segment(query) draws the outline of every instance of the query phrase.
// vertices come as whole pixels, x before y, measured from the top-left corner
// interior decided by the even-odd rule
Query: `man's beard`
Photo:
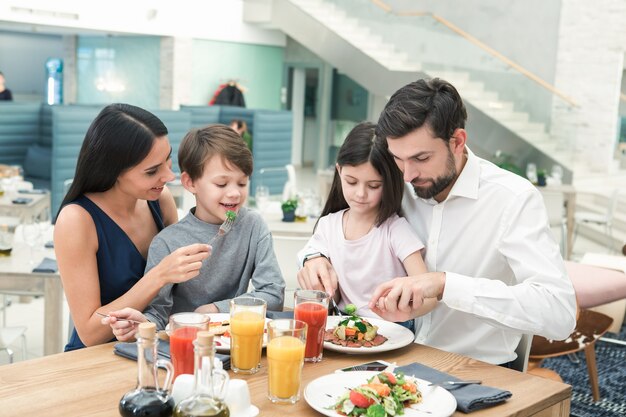
[[[413,186],[415,192],[418,197],[425,199],[433,198],[447,188],[457,177],[455,162],[452,154],[448,149],[448,156],[446,166],[446,172],[442,175],[433,180],[433,184],[427,188]]]

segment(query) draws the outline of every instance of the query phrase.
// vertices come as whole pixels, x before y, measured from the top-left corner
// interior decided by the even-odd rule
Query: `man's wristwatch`
[[[308,254],[304,257],[303,264],[303,265],[309,260],[321,257],[328,259],[327,256],[326,256],[320,252],[316,252],[314,253]]]

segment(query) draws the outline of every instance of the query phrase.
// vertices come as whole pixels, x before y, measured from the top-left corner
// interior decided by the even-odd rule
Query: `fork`
[[[430,386],[439,386],[443,388],[448,387],[460,386],[477,384],[481,384],[483,382],[480,380],[468,380],[464,381],[444,381],[436,383],[431,382],[427,385]]]
[[[333,297],[331,295],[330,300],[331,311],[334,313],[335,316],[343,317],[343,314],[335,302]]]
[[[236,212],[230,210],[226,212],[226,217],[225,221],[221,224],[217,233],[209,240],[208,244],[211,245],[217,238],[225,235],[231,230],[237,216]]]
[[[140,324],[141,322],[133,320],[127,319],[116,318],[116,321],[127,321],[134,324]],[[97,315],[102,317],[109,318],[112,316],[98,312],[95,312],[96,314]]]

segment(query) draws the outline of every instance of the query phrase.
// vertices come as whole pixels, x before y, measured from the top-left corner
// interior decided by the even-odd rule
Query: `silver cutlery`
[[[464,381],[444,381],[436,383],[431,382],[427,385],[430,386],[439,386],[443,388],[450,387],[461,386],[477,384],[481,384],[483,382],[480,380],[468,380]]]
[[[344,316],[340,309],[338,307],[333,298],[334,297],[330,297],[330,307],[335,316],[339,316],[342,317]]]
[[[230,210],[226,212],[226,220],[221,224],[217,233],[211,239],[208,243],[210,245],[219,237],[223,236],[228,233],[231,229],[235,221],[237,215],[236,212]]]
[[[130,322],[134,324],[140,324],[141,322],[133,320],[127,319],[116,318],[117,321],[126,321]],[[98,312],[96,312],[96,315],[106,318],[111,318],[111,316]]]

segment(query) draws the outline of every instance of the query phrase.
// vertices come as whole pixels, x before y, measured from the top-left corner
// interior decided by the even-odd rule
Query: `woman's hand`
[[[325,291],[330,295],[333,296],[338,286],[338,281],[336,273],[331,263],[324,257],[319,257],[306,261],[302,269],[298,271],[297,277],[300,287],[304,289],[309,289]]]
[[[160,277],[164,285],[170,283],[179,283],[187,281],[197,276],[202,266],[202,262],[210,256],[212,248],[207,244],[194,244],[181,247],[162,259],[160,263],[154,268]]]
[[[108,317],[102,318],[101,323],[107,325],[109,324],[115,337],[120,341],[125,342],[133,340],[138,329],[138,323],[148,321],[146,317],[139,311],[131,308],[125,308],[121,310],[110,312]]]

